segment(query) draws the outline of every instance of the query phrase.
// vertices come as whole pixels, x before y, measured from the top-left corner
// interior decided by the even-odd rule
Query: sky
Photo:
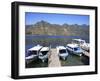
[[[54,14],[48,13],[38,13],[30,12],[26,12],[25,15],[25,24],[27,25],[31,25],[35,24],[35,23],[40,21],[43,20],[48,22],[52,24],[61,24],[59,25],[65,24],[65,23],[70,25],[75,24],[81,25],[84,24],[89,25],[89,16],[87,15],[81,15],[67,14],[56,14],[52,13]]]

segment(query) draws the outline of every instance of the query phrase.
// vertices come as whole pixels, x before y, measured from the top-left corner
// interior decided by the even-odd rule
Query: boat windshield
[[[41,51],[42,55],[46,55],[48,52],[49,51]]]
[[[82,41],[75,41],[74,39],[73,43],[80,44],[84,44],[85,42],[81,40]]]
[[[59,51],[60,54],[65,53],[66,53],[66,50],[64,49],[60,50]]]
[[[80,44],[80,42],[75,40],[74,39],[72,43],[79,44]]]
[[[33,55],[37,55],[37,51],[28,51],[28,56]]]
[[[78,47],[73,49],[75,50],[74,51],[80,50],[80,48]]]

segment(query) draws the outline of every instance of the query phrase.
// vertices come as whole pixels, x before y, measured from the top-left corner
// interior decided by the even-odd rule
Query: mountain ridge
[[[84,24],[82,25],[75,24],[71,25],[70,25],[66,23],[62,24],[63,25],[57,24],[52,24],[43,20],[40,21],[35,23],[36,24],[30,25],[25,25],[26,29],[25,31],[26,35],[56,35],[71,36],[89,36],[89,25]]]

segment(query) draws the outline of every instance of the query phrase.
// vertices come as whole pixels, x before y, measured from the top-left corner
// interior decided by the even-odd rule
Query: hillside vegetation
[[[62,25],[56,24],[52,24],[42,20],[42,21],[36,23],[32,25],[26,25],[26,35],[55,35],[55,36],[59,35],[63,36],[61,35],[66,36],[80,36],[84,37],[87,36],[85,37],[89,36],[89,26],[84,24],[82,25],[75,24],[71,25],[67,24],[66,23]]]

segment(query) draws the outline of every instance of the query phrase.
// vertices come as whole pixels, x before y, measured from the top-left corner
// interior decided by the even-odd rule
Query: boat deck
[[[57,50],[55,49],[51,49],[50,52],[48,60],[48,66],[51,67],[60,67],[61,65],[59,57],[57,53]]]

